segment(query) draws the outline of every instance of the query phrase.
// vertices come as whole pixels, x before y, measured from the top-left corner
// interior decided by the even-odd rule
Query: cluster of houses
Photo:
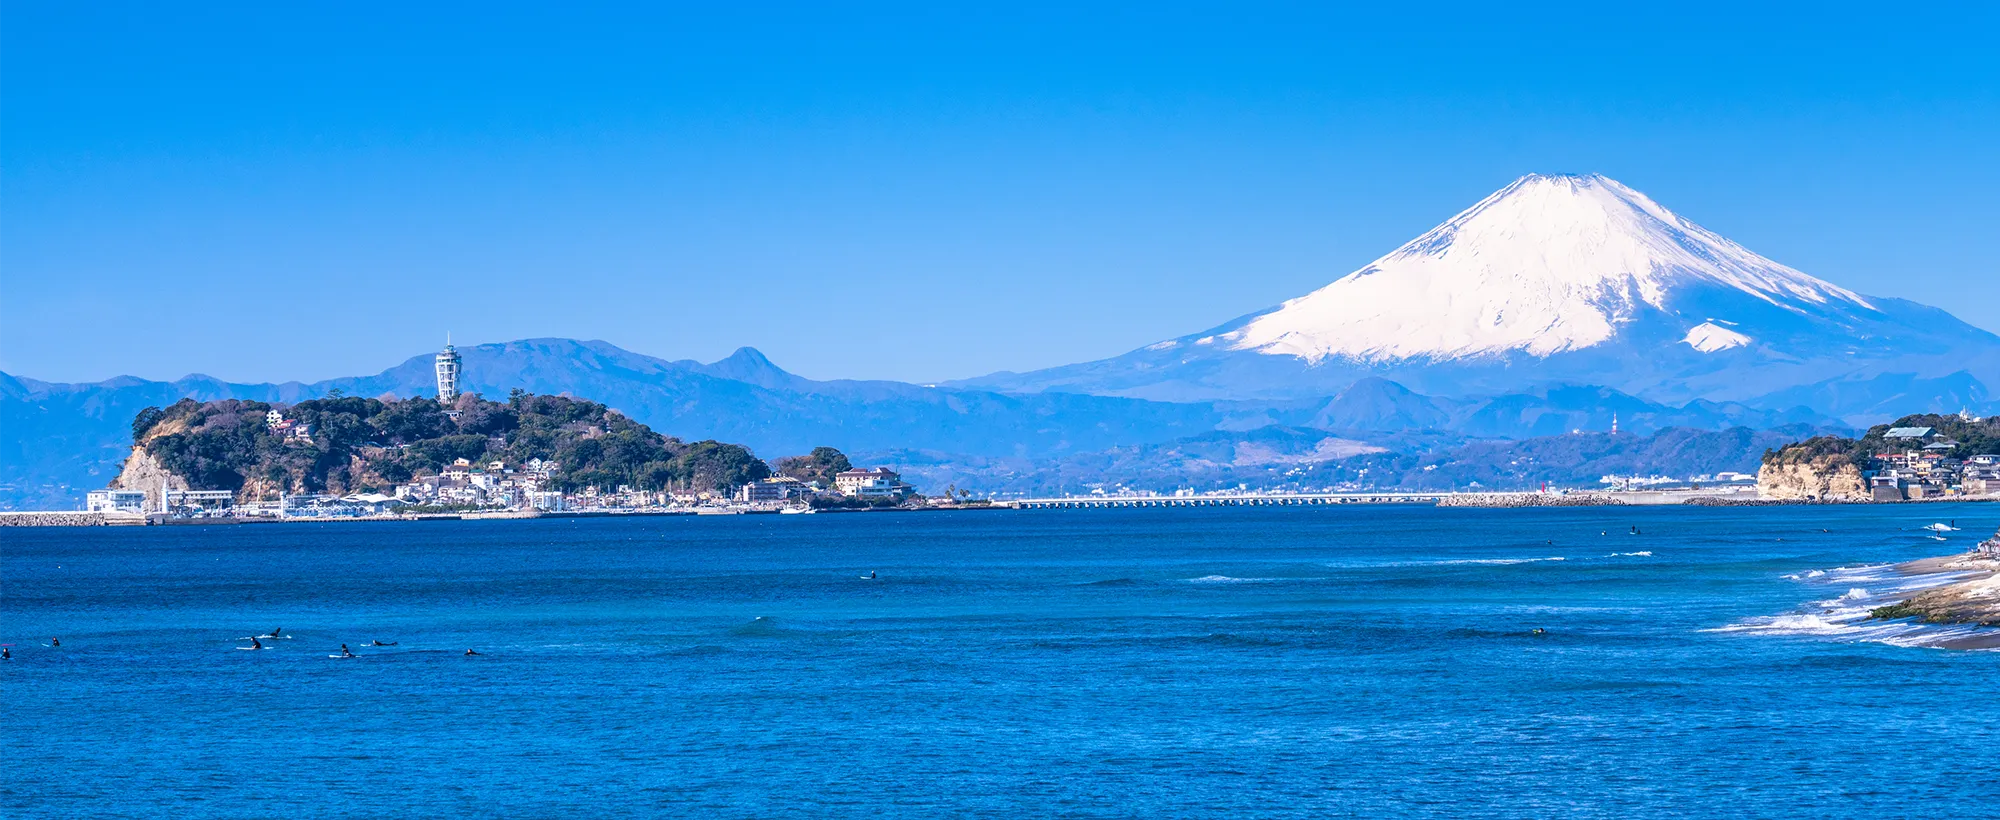
[[[560,510],[562,494],[550,488],[551,477],[561,468],[558,462],[533,459],[516,470],[497,460],[477,465],[466,458],[459,458],[435,475],[422,477],[394,488],[394,498],[405,504],[432,506]]]
[[[284,441],[312,445],[312,429],[310,424],[287,418],[276,408],[268,411],[265,417],[267,430]]]
[[[773,510],[785,507],[809,507],[817,500],[838,498],[902,500],[914,495],[914,489],[889,468],[854,469],[834,475],[832,488],[823,488],[783,475],[741,485],[731,493],[638,490],[626,485],[610,488],[590,487],[574,494],[557,491],[551,481],[561,464],[536,458],[516,468],[497,460],[477,465],[462,457],[435,475],[423,476],[394,488],[393,494],[355,493],[342,496],[319,494],[286,494],[275,500],[236,503],[231,491],[108,489],[88,492],[86,502],[88,511],[137,515],[160,514],[183,517],[283,518],[350,518],[394,513],[401,508],[416,507],[552,512],[577,511]]]
[[[1960,446],[1929,427],[1890,428],[1884,438],[1899,445],[1899,449],[1874,456],[1865,473],[1872,499],[1882,501],[1934,498],[1950,496],[2000,494],[2000,454],[1978,454],[1962,459],[1948,456]]]

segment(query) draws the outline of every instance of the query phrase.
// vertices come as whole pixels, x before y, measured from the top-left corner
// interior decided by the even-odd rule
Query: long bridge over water
[[[1420,503],[1439,503],[1452,493],[1239,493],[1190,496],[1097,496],[1029,498],[1008,502],[1014,507],[1024,509],[1142,507],[1269,506],[1292,506],[1346,504]]]

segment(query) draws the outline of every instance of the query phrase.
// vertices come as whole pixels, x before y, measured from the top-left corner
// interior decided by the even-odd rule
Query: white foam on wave
[[[1824,637],[1844,641],[1867,641],[1907,647],[1933,647],[1982,632],[1977,626],[1940,626],[1906,621],[1874,621],[1870,616],[1874,609],[1906,599],[1916,592],[1956,582],[1965,573],[1937,573],[1904,577],[1891,563],[1856,567],[1844,567],[1783,576],[1787,579],[1812,585],[1831,587],[1859,583],[1867,586],[1850,586],[1841,595],[1807,604],[1804,611],[1784,615],[1751,617],[1704,632],[1736,632]]]
[[[1650,557],[1654,554],[1650,551],[1636,551],[1634,552],[1629,552],[1613,553],[1604,557],[1610,558],[1615,557]]]
[[[1567,561],[1567,557],[1555,556],[1553,557],[1527,558],[1460,559],[1453,559],[1425,562],[1416,562],[1403,565],[1510,565],[1530,563]]]
[[[1749,618],[1737,623],[1705,631],[1716,632],[1740,632],[1751,631],[1796,634],[1836,634],[1853,631],[1853,626],[1829,620],[1819,615],[1802,614]]]
[[[1220,575],[1211,575],[1187,580],[1191,583],[1230,583],[1265,582],[1281,580],[1276,578],[1243,578]]]

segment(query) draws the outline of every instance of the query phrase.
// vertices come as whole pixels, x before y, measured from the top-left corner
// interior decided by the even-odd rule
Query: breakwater
[[[1607,494],[1596,493],[1549,494],[1528,492],[1524,493],[1473,493],[1446,495],[1438,501],[1437,506],[1450,507],[1507,508],[1621,506],[1624,502]]]
[[[94,512],[68,511],[29,511],[25,512],[0,512],[0,527],[41,526],[67,526],[143,525],[147,522],[143,516],[131,515],[116,515]]]

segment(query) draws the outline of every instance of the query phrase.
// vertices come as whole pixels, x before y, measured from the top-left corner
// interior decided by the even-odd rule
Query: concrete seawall
[[[31,511],[27,512],[0,512],[0,527],[47,526],[73,527],[78,526],[143,525],[147,523],[144,516],[72,511]]]

